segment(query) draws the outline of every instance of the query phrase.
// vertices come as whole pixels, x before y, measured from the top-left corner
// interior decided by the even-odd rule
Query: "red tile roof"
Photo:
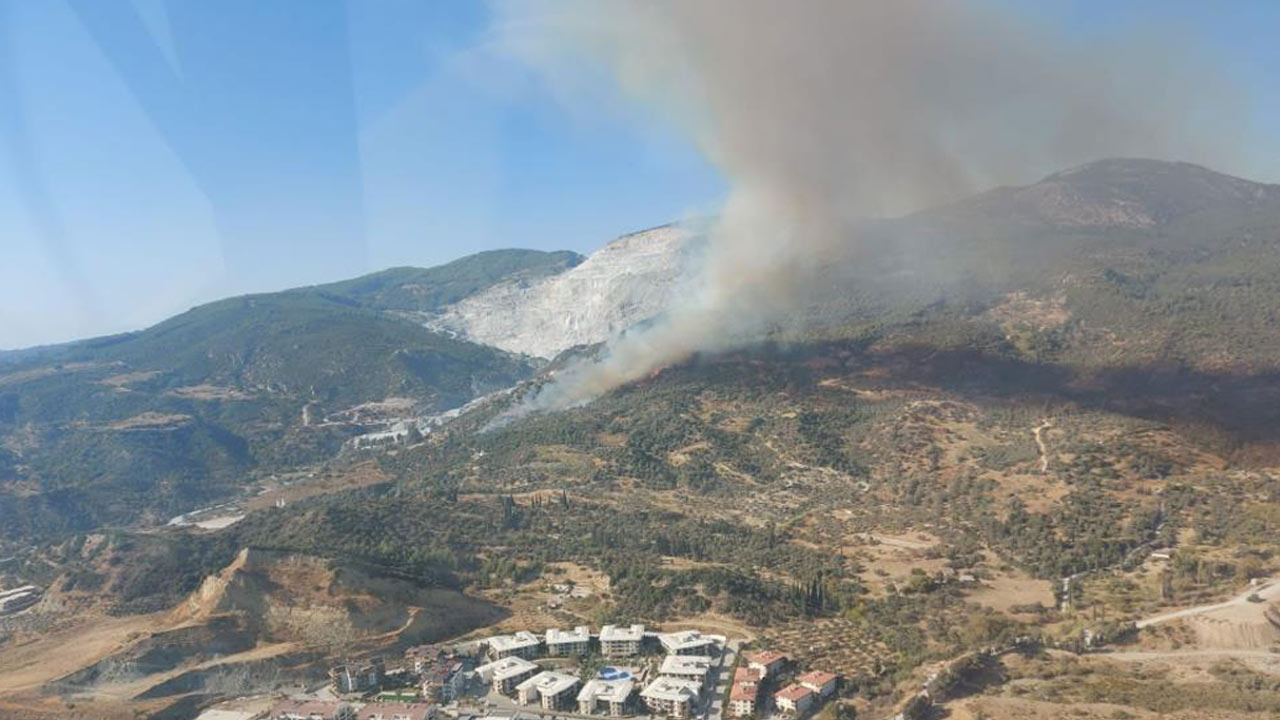
[[[759,670],[754,669],[744,666],[738,666],[735,671],[733,679],[735,683],[740,682],[759,683],[763,678],[763,673]]]
[[[836,675],[827,672],[814,670],[807,673],[798,678],[798,682],[813,685],[820,687],[824,686],[836,679]]]
[[[731,687],[730,697],[731,701],[744,700],[756,701],[758,696],[758,685],[743,683],[736,683]]]
[[[792,684],[774,694],[776,698],[789,700],[795,702],[800,700],[807,696],[811,695],[813,691],[798,684]]]
[[[780,652],[764,650],[747,653],[743,656],[750,662],[766,665],[770,665],[779,661],[785,660],[787,656]]]

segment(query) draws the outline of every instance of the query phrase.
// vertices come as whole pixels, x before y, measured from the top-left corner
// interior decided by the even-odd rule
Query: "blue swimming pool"
[[[631,672],[611,667],[603,667],[598,673],[598,678],[605,680],[617,680],[630,679],[632,676]]]

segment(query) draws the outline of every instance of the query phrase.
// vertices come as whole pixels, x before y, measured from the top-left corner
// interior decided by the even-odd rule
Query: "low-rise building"
[[[787,661],[787,656],[780,652],[764,650],[754,652],[744,653],[744,657],[747,661],[748,667],[760,671],[764,677],[773,676],[783,668]]]
[[[735,717],[745,717],[755,712],[760,690],[758,683],[742,682],[735,682],[731,688],[730,693],[729,713]]]
[[[461,661],[444,662],[427,668],[421,673],[420,690],[425,701],[436,703],[449,703],[460,697],[465,687],[465,667]]]
[[[749,666],[738,666],[735,670],[733,680],[733,684],[745,684],[751,686],[757,686],[764,680],[764,673],[758,669],[752,668]]]
[[[603,713],[613,717],[620,717],[630,714],[631,699],[634,692],[634,681],[629,679],[606,680],[597,678],[587,681],[577,695],[579,714],[590,714]]]
[[[495,660],[510,657],[518,657],[530,659],[540,654],[542,644],[542,640],[531,632],[521,630],[512,635],[496,636],[488,639],[489,653],[491,658]]]
[[[673,655],[688,655],[711,656],[717,654],[719,649],[719,641],[713,637],[704,635],[699,630],[685,630],[669,633],[659,634],[658,639],[666,653]]]
[[[432,715],[432,705],[423,703],[372,703],[365,706],[356,713],[356,720],[429,720]]]
[[[585,626],[579,626],[570,631],[565,631],[557,628],[547,629],[545,636],[546,653],[551,656],[564,657],[578,655],[585,655],[590,652],[591,636],[589,628]]]
[[[335,691],[341,694],[367,692],[379,689],[383,682],[385,675],[385,664],[381,658],[375,657],[365,664],[357,665],[349,663],[335,666],[331,668],[329,673],[331,684]]]
[[[812,690],[799,684],[794,683],[775,693],[774,698],[775,705],[779,711],[793,715],[799,715],[808,711],[814,702],[815,694]]]
[[[270,720],[355,720],[355,713],[352,707],[346,703],[335,701],[303,700],[285,700],[275,704],[267,713],[266,718]]]
[[[651,713],[676,718],[689,718],[701,693],[701,684],[695,681],[666,677],[659,677],[642,690],[640,695],[645,705]]]
[[[705,684],[714,662],[710,657],[690,655],[667,655],[663,660],[659,668],[659,676],[664,677],[694,681],[701,685]]]
[[[576,676],[554,671],[544,671],[521,682],[516,688],[518,700],[523,705],[539,704],[544,710],[555,711],[570,708],[576,696],[579,680]]]
[[[602,628],[599,637],[602,655],[606,657],[625,657],[637,655],[641,652],[645,633],[644,625],[634,624],[628,627],[620,627],[613,625],[607,625]]]
[[[404,656],[407,665],[417,674],[421,674],[429,668],[462,659],[456,652],[438,645],[421,645],[407,649]]]
[[[482,681],[490,685],[493,692],[510,695],[518,684],[540,671],[539,666],[532,662],[523,658],[513,656],[504,658],[479,666],[476,670],[477,675]]]
[[[835,692],[838,680],[837,676],[831,673],[820,671],[811,671],[797,678],[798,683],[816,693],[822,698],[828,697]]]

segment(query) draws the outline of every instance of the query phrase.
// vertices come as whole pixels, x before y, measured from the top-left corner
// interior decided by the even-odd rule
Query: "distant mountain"
[[[676,301],[698,260],[702,239],[690,230],[668,225],[622,237],[585,258],[570,252],[506,250],[481,253],[435,268],[396,268],[337,283],[229,299],[198,307],[143,331],[0,356],[0,524],[10,536],[33,536],[145,519],[156,522],[249,485],[255,476],[332,458],[353,436],[402,428],[415,417],[445,411],[536,376],[547,360],[574,346],[594,344],[660,315]],[[851,233],[845,252],[825,260],[775,337],[792,343],[854,339],[857,346],[969,348],[1021,363],[1099,371],[1118,368],[1180,367],[1204,373],[1261,374],[1280,369],[1280,188],[1222,175],[1198,166],[1147,160],[1106,160],[1057,173],[1026,187],[1003,188],[900,219],[867,223]]]
[[[1280,185],[1262,184],[1222,174],[1194,164],[1143,159],[1106,159],[1055,173],[1030,186],[996,189],[939,211],[926,212],[930,216],[955,220],[982,218],[1003,223],[1013,221],[1033,222],[1065,228],[1108,228],[1153,229],[1162,228],[1200,213],[1249,213],[1280,209]]]
[[[330,285],[227,299],[194,308],[146,330],[13,354],[0,368],[0,525],[8,536],[31,536],[133,521],[143,516],[155,522],[223,497],[250,482],[254,474],[330,459],[352,435],[385,429],[398,419],[447,410],[531,376],[539,363],[497,349],[464,341],[399,317],[396,312],[435,309],[510,278],[536,278],[570,267],[579,260],[575,254],[516,250],[482,253],[433,269],[400,268]]]

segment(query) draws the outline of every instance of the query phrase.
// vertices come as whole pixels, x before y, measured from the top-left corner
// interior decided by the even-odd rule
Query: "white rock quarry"
[[[531,282],[518,280],[502,283],[445,308],[442,312],[425,320],[432,329],[449,331],[471,341],[537,357],[551,358],[569,347],[600,342],[664,311],[678,294],[691,269],[695,235],[679,226],[665,226],[620,237],[591,255],[579,265],[561,273]]]

